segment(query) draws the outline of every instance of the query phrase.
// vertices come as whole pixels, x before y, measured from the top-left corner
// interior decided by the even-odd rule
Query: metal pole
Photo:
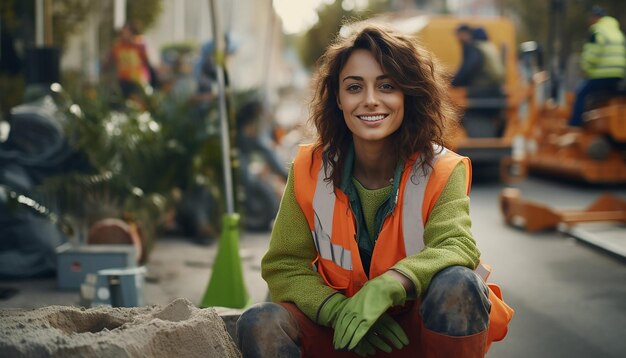
[[[564,7],[565,5],[563,0],[552,0],[550,4],[550,23],[548,43],[548,47],[550,51],[550,92],[549,97],[555,100],[558,100],[561,85],[562,75],[561,67],[562,43],[562,37],[561,28],[563,24],[564,16]]]
[[[36,47],[42,47],[44,44],[44,0],[37,0],[35,6],[35,43]]]
[[[224,71],[225,52],[224,43],[224,36],[219,21],[219,15],[217,11],[217,5],[215,0],[209,0],[209,5],[211,18],[212,30],[214,45],[214,53],[218,85],[218,100],[219,105],[222,152],[226,200],[226,204],[227,214],[234,214],[233,184],[230,156],[230,137],[228,127],[228,115],[226,105]]]
[[[263,59],[262,71],[263,75],[263,102],[264,108],[267,108],[269,103],[270,79],[271,67],[272,63],[271,59],[273,54],[272,45],[273,47],[275,21],[273,4],[273,0],[269,0],[268,23],[267,27],[268,31],[265,41],[265,55]]]
[[[44,46],[49,47],[53,45],[53,23],[52,4],[51,0],[45,0],[44,3]]]

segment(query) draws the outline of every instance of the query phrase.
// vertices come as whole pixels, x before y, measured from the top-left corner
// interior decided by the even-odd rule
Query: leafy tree
[[[21,102],[24,85],[24,80],[21,74],[22,66],[22,62],[16,44],[18,36],[22,31],[20,16],[21,10],[24,6],[24,2],[19,2],[15,0],[4,0],[0,2],[0,44],[1,48],[0,65],[0,119],[9,119],[10,108],[14,107]]]
[[[363,10],[359,11],[352,10],[348,11],[342,7],[342,0],[335,0],[333,3],[325,5],[318,10],[319,21],[302,36],[294,38],[294,40],[304,64],[307,67],[312,67],[330,43],[337,35],[342,25],[347,22],[366,19],[389,9],[390,0],[370,0],[367,8]]]
[[[91,14],[95,9],[97,2],[86,1],[82,0],[56,0],[53,2],[52,11],[53,41],[55,46],[58,46],[64,48],[69,37],[73,34],[78,33],[89,19]]]
[[[56,0],[52,2],[51,10],[53,34],[52,35],[54,45],[63,48],[71,34],[77,33],[88,20],[91,13],[95,10],[97,2],[82,0]],[[26,1],[4,0],[0,4],[0,19],[3,29],[16,38],[26,46],[33,46],[35,43],[35,1]]]
[[[162,0],[134,0],[130,1],[127,1],[127,19],[134,24],[139,32],[142,33],[154,25],[158,19],[162,12],[163,8]]]
[[[335,37],[342,23],[342,19],[351,14],[342,9],[341,0],[338,0],[331,4],[325,5],[318,11],[319,21],[311,28],[306,33],[306,34],[297,41],[299,52],[305,66],[309,67],[313,66],[315,62],[321,55],[331,39]]]
[[[5,0],[0,3],[0,20],[3,29],[8,30],[14,31],[18,27],[19,23],[19,19],[16,13],[16,4],[15,0]]]

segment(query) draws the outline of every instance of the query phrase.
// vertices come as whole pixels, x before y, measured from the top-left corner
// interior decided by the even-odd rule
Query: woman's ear
[[[336,99],[337,104],[339,109],[342,110],[342,106],[340,102],[339,96],[337,96]]]

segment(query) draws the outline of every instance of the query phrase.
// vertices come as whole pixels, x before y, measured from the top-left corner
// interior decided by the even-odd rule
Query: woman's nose
[[[375,89],[371,88],[366,91],[365,105],[368,106],[377,106],[379,101],[378,96]]]

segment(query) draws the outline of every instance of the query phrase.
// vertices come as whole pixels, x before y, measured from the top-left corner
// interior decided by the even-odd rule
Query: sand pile
[[[88,309],[64,306],[50,306],[34,310],[8,310],[0,311],[0,351],[3,357],[173,357],[240,357],[240,353],[226,330],[222,320],[213,308],[199,309],[186,299],[177,299],[165,307],[157,306],[134,308],[119,308],[101,307]]]

